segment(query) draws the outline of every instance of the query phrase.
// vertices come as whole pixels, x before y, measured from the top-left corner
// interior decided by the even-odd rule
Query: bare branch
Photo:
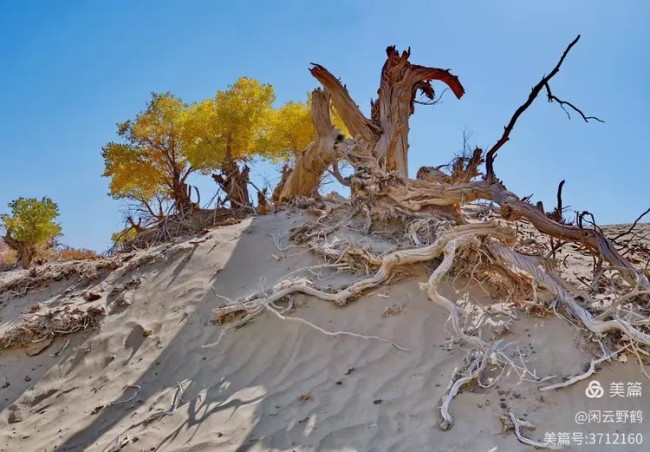
[[[550,87],[548,83],[546,83],[545,86],[547,93],[547,98],[549,102],[557,102],[565,112],[570,120],[571,118],[570,113],[566,110],[565,105],[579,114],[587,124],[591,120],[595,120],[601,123],[604,123],[604,121],[594,116],[587,116],[577,107],[571,103],[563,100],[559,98],[552,94]]]
[[[563,213],[564,209],[563,207],[562,192],[564,184],[565,184],[565,180],[563,180],[558,184],[557,195],[557,204],[556,208],[552,212],[548,214],[549,218],[553,219],[559,223],[563,223]]]
[[[637,218],[627,231],[620,234],[619,234],[610,240],[615,241],[622,237],[631,233],[641,219],[650,212],[650,208],[649,208],[638,217]]]
[[[496,182],[493,165],[497,152],[509,139],[511,133],[519,117],[527,110],[537,97],[543,88],[547,88],[547,96],[550,101],[557,101],[566,112],[565,105],[579,113],[587,123],[591,119],[604,122],[598,118],[585,116],[582,111],[570,103],[562,100],[553,95],[550,89],[549,82],[559,71],[561,66],[572,47],[579,41],[581,35],[578,35],[567,47],[556,65],[550,73],[542,78],[532,89],[526,101],[517,109],[504,129],[503,135],[490,149],[486,156],[486,179],[492,182]]]

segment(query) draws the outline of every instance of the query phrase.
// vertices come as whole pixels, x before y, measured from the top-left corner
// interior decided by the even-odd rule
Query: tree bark
[[[525,217],[540,232],[558,240],[580,243],[621,271],[629,283],[649,286],[646,277],[628,261],[597,228],[589,229],[561,223],[561,200],[558,192],[558,214],[550,218],[543,210],[521,199],[507,189],[494,175],[493,161],[497,150],[507,141],[517,119],[530,105],[544,86],[549,92],[549,100],[554,100],[575,110],[587,121],[595,118],[585,116],[577,107],[553,97],[547,83],[555,75],[570,49],[578,41],[578,36],[566,49],[556,67],[535,86],[526,102],[515,112],[502,137],[486,154],[486,176],[484,181],[471,181],[479,175],[479,166],[484,162],[482,150],[478,148],[470,155],[458,157],[452,166],[451,174],[447,175],[437,168],[421,168],[416,180],[408,179],[408,119],[413,112],[417,93],[421,92],[429,99],[434,100],[433,80],[443,81],[459,99],[465,92],[457,77],[446,70],[415,65],[409,63],[410,50],[400,53],[393,47],[387,48],[387,59],[382,69],[378,100],[371,102],[371,119],[365,116],[351,98],[345,86],[324,67],[316,64],[311,69],[311,73],[325,88],[324,95],[329,98],[352,136],[352,143],[340,143],[335,140],[321,143],[321,138],[333,129],[328,113],[322,118],[323,124],[314,123],[317,128],[326,132],[297,159],[294,170],[288,174],[279,199],[287,199],[301,192],[299,188],[307,187],[302,193],[309,195],[315,193],[320,176],[327,166],[339,159],[346,159],[355,169],[355,173],[350,179],[353,197],[382,198],[405,209],[417,211],[433,207],[452,207],[459,214],[460,205],[481,199],[492,201],[500,205],[502,218],[512,222]],[[322,105],[315,101],[312,106],[315,119]]]
[[[266,196],[267,194],[267,189],[265,188],[261,191],[258,190],[257,195],[257,201],[258,199],[257,208],[257,213],[260,215],[265,215],[269,213],[270,209]]]
[[[404,208],[414,211],[418,211],[428,206],[441,206],[460,205],[481,199],[492,201],[500,206],[501,216],[507,221],[516,221],[521,218],[527,219],[539,232],[560,240],[582,244],[616,268],[621,269],[623,274],[629,282],[636,284],[636,279],[643,276],[625,257],[620,254],[609,240],[597,229],[588,229],[559,223],[548,217],[544,211],[529,203],[521,200],[513,193],[509,191],[500,183],[484,180],[455,185],[443,183],[434,183],[424,180],[414,180],[404,184],[391,185],[378,195],[386,195],[394,202]]]
[[[280,201],[281,195],[287,181],[293,170],[286,162],[281,169],[281,178],[279,182],[275,187],[272,194],[271,201],[273,205],[277,205]]]
[[[194,208],[194,204],[192,202],[190,198],[190,190],[188,185],[180,181],[180,179],[173,180],[172,189],[172,194],[174,201],[175,210],[183,215],[190,212]]]

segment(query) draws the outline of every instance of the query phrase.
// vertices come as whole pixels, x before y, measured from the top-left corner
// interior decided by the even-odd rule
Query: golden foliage
[[[102,152],[105,162],[105,169],[103,176],[110,178],[110,195],[116,198],[128,198],[143,202],[147,202],[157,196],[168,200],[174,198],[175,188],[182,184],[192,170],[185,157],[185,144],[183,140],[183,130],[187,109],[182,100],[169,93],[153,93],[145,111],[138,114],[135,119],[118,124],[118,135],[125,140],[121,143],[111,142],[103,147]]]
[[[272,157],[265,148],[260,147],[275,96],[273,87],[247,77],[242,77],[225,91],[218,91],[215,97],[189,106],[185,127],[185,140],[188,144],[187,157],[193,166],[205,172],[219,169],[223,163],[250,158],[256,155],[264,157]]]
[[[59,214],[57,204],[49,198],[45,197],[40,200],[33,198],[23,198],[21,197],[8,204],[11,210],[11,215],[1,215],[0,220],[9,238],[26,245],[31,246],[46,243],[51,239],[61,234],[61,227],[53,221]],[[11,241],[7,243],[11,246]]]
[[[269,115],[264,136],[260,143],[266,150],[272,160],[289,158],[294,153],[303,151],[308,145],[316,140],[316,134],[311,115],[311,95],[306,102],[297,102],[289,101],[284,105],[272,111]],[[349,135],[347,129],[332,106],[331,111],[332,124],[345,136]]]

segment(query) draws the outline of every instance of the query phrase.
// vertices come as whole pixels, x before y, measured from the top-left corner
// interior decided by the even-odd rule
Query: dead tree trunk
[[[333,126],[330,115],[330,96],[328,92],[320,89],[315,89],[312,93],[312,121],[317,139],[303,151],[295,153],[295,163],[293,169],[284,168],[281,183],[278,193],[274,195],[274,201],[286,201],[299,196],[312,197],[316,196],[324,173],[336,158],[335,146],[343,140],[341,133]]]
[[[367,158],[375,161],[382,170],[389,172],[393,171],[403,178],[408,177],[408,149],[409,117],[414,111],[414,105],[417,101],[416,97],[420,93],[433,102],[435,95],[431,82],[438,79],[448,85],[458,99],[463,96],[464,89],[458,79],[447,70],[414,65],[409,62],[410,50],[399,53],[393,45],[387,48],[387,59],[382,70],[377,100],[371,102],[371,119],[366,118],[350,96],[345,86],[325,68],[319,65],[314,65],[311,70],[312,75],[331,93],[332,102],[359,148],[365,153]]]
[[[619,251],[597,226],[583,227],[580,214],[576,227],[563,221],[562,181],[557,192],[557,207],[550,213],[509,191],[495,175],[494,162],[498,151],[507,141],[518,119],[544,88],[549,100],[577,113],[586,121],[597,118],[584,115],[576,106],[553,95],[549,84],[572,47],[578,41],[579,35],[568,47],[553,70],[533,87],[526,101],[515,112],[499,140],[485,154],[478,148],[455,159],[451,165],[421,168],[414,180],[407,175],[408,123],[418,89],[433,100],[430,80],[444,80],[459,98],[464,92],[457,79],[446,71],[410,65],[407,51],[399,55],[394,48],[388,48],[388,59],[383,68],[378,100],[372,103],[371,119],[366,118],[352,100],[345,87],[322,66],[315,65],[311,72],[331,95],[331,101],[353,138],[329,143],[325,149],[309,146],[317,158],[330,155],[333,175],[351,188],[354,201],[317,209],[318,219],[307,223],[293,238],[328,258],[328,263],[346,271],[375,269],[375,273],[334,291],[328,286],[320,289],[308,278],[286,278],[269,290],[265,289],[214,311],[217,324],[243,316],[233,327],[239,327],[264,312],[273,313],[282,319],[287,319],[273,303],[292,294],[301,293],[344,306],[365,292],[389,281],[398,267],[406,268],[418,263],[429,262],[435,267],[426,284],[421,284],[430,300],[449,310],[453,335],[474,348],[471,363],[450,385],[441,405],[442,430],[450,429],[453,419],[447,408],[460,388],[469,382],[480,381],[489,357],[495,356],[505,366],[517,367],[499,345],[500,340],[490,343],[482,339],[481,326],[477,327],[476,335],[464,332],[461,311],[454,302],[437,293],[437,285],[451,272],[475,282],[490,293],[490,276],[495,273],[500,277],[493,285],[495,299],[504,302],[504,286],[519,287],[514,291],[507,290],[507,298],[550,312],[550,305],[536,294],[539,286],[553,297],[553,313],[557,305],[597,337],[602,349],[612,348],[605,340],[606,333],[618,350],[592,362],[586,373],[546,387],[541,390],[564,387],[590,376],[596,363],[606,360],[625,350],[639,351],[650,346],[650,334],[643,304],[620,309],[641,294],[650,293],[650,282],[645,270],[634,266],[632,260]],[[526,219],[542,234],[553,240],[578,243],[600,264],[609,262],[608,271],[618,271],[629,284],[630,290],[615,301],[597,317],[591,312],[595,304],[590,294],[572,285],[557,269],[558,263],[548,259],[548,254],[523,254],[517,250],[519,229],[511,226],[520,219]],[[352,229],[339,212],[343,206],[350,206],[348,219],[363,219],[364,227],[355,231],[369,233],[373,220],[400,219],[409,240],[408,247],[376,255],[361,247],[355,239],[332,241],[331,235],[339,229]],[[450,210],[460,217],[439,232],[436,218],[432,243],[421,245],[416,227],[429,222],[431,213],[439,208]],[[488,200],[500,205],[500,220],[486,222],[464,217],[460,206],[478,200]],[[283,171],[284,186],[293,177],[309,174],[312,169],[305,160],[297,160],[294,172]],[[338,160],[347,160],[354,169],[354,174],[343,180],[337,170]],[[594,274],[590,285],[592,294],[599,292],[602,273],[594,266]],[[522,437],[519,432],[521,422],[512,415],[517,438],[528,445],[547,446]],[[308,322],[303,322],[330,336],[352,333],[341,331],[332,333]],[[393,230],[372,231],[380,236],[396,238]],[[391,342],[379,337],[353,334],[357,337]],[[523,371],[541,382],[526,366],[522,359]],[[608,284],[610,291],[621,293],[618,284]],[[308,186],[313,193],[317,189],[315,177]],[[484,162],[486,175],[480,180],[480,167]],[[287,198],[299,191],[286,191]]]
[[[13,250],[17,252],[17,265],[23,268],[28,268],[30,265],[34,257],[36,251],[34,246],[29,244],[24,243],[16,240],[12,237],[9,230],[3,238],[4,242]]]
[[[287,181],[293,170],[286,162],[281,169],[281,178],[279,182],[275,187],[272,194],[271,201],[273,205],[277,205],[280,201],[280,197]]]
[[[231,208],[246,208],[251,206],[248,188],[250,168],[245,164],[241,170],[235,160],[227,160],[222,164],[220,173],[211,174],[215,181],[226,194],[226,200],[230,202]]]
[[[451,174],[446,174],[438,168],[424,168],[419,171],[417,180],[408,179],[408,120],[413,110],[419,90],[429,99],[434,100],[432,80],[440,80],[447,84],[459,99],[465,92],[457,77],[446,70],[414,65],[409,62],[410,51],[398,53],[394,47],[387,48],[387,60],[382,70],[378,99],[371,103],[371,118],[366,118],[350,96],[345,86],[323,66],[314,65],[310,71],[330,95],[332,103],[352,136],[343,146],[336,141],[327,143],[325,148],[311,147],[314,156],[319,158],[318,175],[322,174],[322,166],[344,158],[355,168],[355,173],[350,179],[353,197],[383,200],[388,207],[392,204],[411,211],[420,211],[426,208],[452,208],[457,214],[461,205],[477,200],[489,200],[501,205],[501,216],[507,220],[527,219],[542,233],[556,239],[580,243],[621,271],[630,283],[644,277],[613,245],[600,231],[567,225],[508,191],[494,174],[494,161],[497,152],[507,141],[518,119],[542,90],[546,90],[548,100],[559,104],[568,113],[567,108],[577,113],[586,121],[600,119],[586,115],[574,105],[555,96],[551,90],[550,81],[558,72],[569,51],[579,41],[579,35],[565,50],[556,66],[534,86],[526,101],[515,112],[500,138],[484,156],[482,149],[477,149],[470,155],[459,157],[452,166]],[[295,170],[286,178],[297,180],[308,171],[309,160],[297,160]],[[479,174],[479,166],[485,162],[486,173],[483,181],[473,181]],[[317,189],[315,178],[308,183],[310,192],[303,192],[308,196]],[[289,198],[299,190],[286,190],[283,199]],[[331,131],[329,116],[325,115],[327,124],[318,126]],[[312,108],[319,108],[317,101]]]
[[[172,194],[174,202],[174,207],[176,211],[182,215],[189,213],[193,209],[194,205],[190,198],[190,191],[187,185],[178,179],[173,181],[172,188]]]
[[[316,140],[304,151],[296,154],[294,168],[283,171],[283,177],[273,196],[274,202],[289,200],[297,196],[312,197],[316,195],[323,174],[327,168],[339,159],[345,159],[352,163],[361,162],[386,172],[394,172],[403,178],[408,178],[408,149],[409,117],[413,113],[417,95],[421,93],[433,102],[435,95],[431,82],[437,79],[447,84],[458,98],[464,94],[464,90],[457,77],[446,70],[415,65],[409,62],[410,51],[399,52],[393,47],[387,47],[387,61],[382,70],[377,100],[371,102],[371,119],[366,118],[350,96],[346,87],[323,66],[314,64],[310,71],[322,85],[324,90],[316,89],[312,96],[312,119],[316,133]],[[332,124],[330,116],[330,101],[352,135],[352,140],[344,140],[340,133]],[[334,173],[339,181],[343,183],[335,164]]]

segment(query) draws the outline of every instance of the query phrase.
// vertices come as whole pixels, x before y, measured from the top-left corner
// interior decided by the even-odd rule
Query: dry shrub
[[[44,340],[67,335],[97,327],[100,321],[105,316],[104,308],[92,306],[85,310],[67,307],[43,312],[36,310],[25,315],[21,323],[7,330],[0,338],[0,350],[27,345]]]
[[[124,252],[146,248],[162,243],[168,242],[178,237],[204,232],[209,228],[234,224],[238,223],[251,214],[253,210],[246,208],[240,209],[197,209],[186,215],[175,214],[165,217],[155,224],[137,233],[134,237],[115,244],[113,251]]]
[[[55,261],[94,260],[101,257],[95,251],[87,249],[81,249],[67,248],[58,250],[51,244],[38,246],[33,260],[34,264],[41,265]],[[4,271],[14,269],[17,261],[17,253],[0,240],[0,271]]]
[[[87,249],[77,249],[71,248],[69,249],[64,249],[59,251],[57,256],[57,260],[92,260],[100,258],[95,251]]]

